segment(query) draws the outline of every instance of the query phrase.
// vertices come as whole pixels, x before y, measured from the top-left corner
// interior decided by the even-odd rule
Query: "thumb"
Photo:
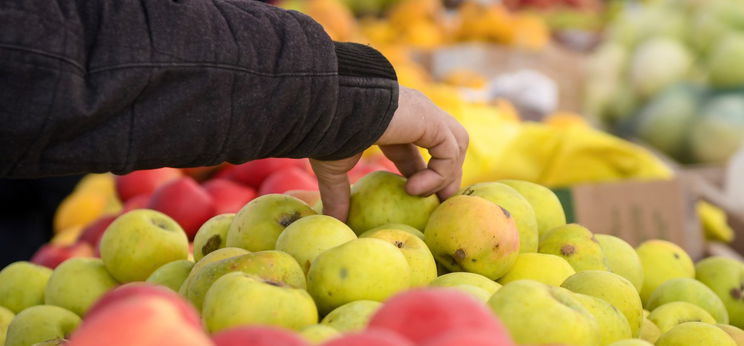
[[[311,159],[310,162],[313,170],[317,178],[321,200],[323,204],[323,213],[336,218],[345,223],[348,214],[350,193],[350,187],[347,172],[354,167],[361,157],[361,154],[348,158],[335,161],[323,161]]]

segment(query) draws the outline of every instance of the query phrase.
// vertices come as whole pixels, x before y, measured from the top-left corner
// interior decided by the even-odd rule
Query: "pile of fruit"
[[[442,202],[436,196],[416,197],[405,193],[406,179],[392,172],[376,171],[364,175],[353,185],[347,223],[319,214],[319,207],[288,194],[266,193],[229,212],[204,212],[204,203],[213,193],[191,194],[202,187],[180,176],[166,177],[167,169],[117,177],[118,195],[124,198],[124,209],[91,238],[99,257],[90,253],[45,266],[23,261],[13,263],[0,271],[0,333],[6,346],[31,345],[378,345],[651,345],[735,345],[744,343],[744,264],[718,256],[694,263],[681,248],[663,240],[649,240],[635,249],[619,238],[595,233],[577,224],[566,224],[563,208],[551,190],[535,183],[513,180],[473,184]],[[131,205],[142,187],[155,192],[136,206]],[[210,174],[236,179],[238,166]],[[259,192],[271,178],[255,167],[246,173],[261,175]],[[291,169],[304,161],[285,161]],[[137,185],[126,183],[139,176]]]
[[[606,41],[595,53],[590,64],[585,98],[587,114],[593,115],[608,129],[627,136],[636,136],[677,160],[686,163],[723,163],[744,143],[744,2],[737,0],[698,1],[694,0],[666,0],[628,8],[609,26]]]

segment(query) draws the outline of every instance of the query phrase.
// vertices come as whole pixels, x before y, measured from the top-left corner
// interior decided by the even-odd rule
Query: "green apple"
[[[646,303],[653,291],[663,283],[669,280],[677,278],[695,278],[695,269],[692,261],[685,251],[678,246],[670,242],[662,240],[650,240],[641,244],[636,250],[642,263],[644,274],[643,288],[640,292],[642,301]]]
[[[0,345],[4,345],[8,326],[14,317],[15,315],[13,312],[6,308],[0,306]]]
[[[520,245],[520,253],[537,252],[538,244],[538,227],[535,213],[529,201],[525,198],[515,189],[507,185],[496,182],[487,182],[470,185],[462,191],[462,195],[477,196],[486,199],[506,209],[512,215],[519,233]]]
[[[406,224],[420,230],[424,229],[431,213],[440,204],[436,194],[425,197],[413,196],[408,194],[405,189],[406,179],[399,175],[384,171],[378,171],[367,174],[352,185],[347,223],[358,235],[372,228],[387,224],[394,223]]]
[[[562,288],[550,286],[533,280],[518,280],[505,285],[494,294],[488,302],[489,306],[500,319],[509,331],[515,342],[521,344],[545,344],[598,345],[599,341],[599,328],[596,319],[574,297],[570,292]]]
[[[678,325],[660,336],[655,345],[660,346],[695,345],[737,346],[734,340],[725,332],[714,325],[702,322],[686,322]]]
[[[507,185],[518,191],[530,204],[535,214],[537,223],[540,241],[550,230],[566,224],[566,219],[564,211],[560,201],[556,195],[549,189],[541,185],[526,181],[514,180],[500,180],[499,182]]]
[[[227,235],[226,247],[237,247],[252,251],[274,250],[278,236],[286,227],[303,217],[318,214],[300,199],[285,194],[268,194],[256,198],[249,202],[238,212],[230,226]]]
[[[227,233],[231,223],[235,217],[235,213],[227,213],[223,214],[217,215],[208,220],[200,227],[195,236],[193,242],[194,254],[194,261],[198,261],[208,254],[218,249],[226,247]]]
[[[242,255],[249,254],[250,252],[246,250],[241,248],[231,247],[224,247],[209,253],[201,259],[195,263],[191,270],[191,273],[196,273],[203,267],[209,264],[217,262],[225,259]]]
[[[646,305],[648,309],[652,310],[666,303],[677,301],[682,301],[694,304],[707,311],[719,323],[727,324],[729,321],[728,313],[721,299],[709,288],[702,283],[696,280],[687,278],[676,278],[668,281],[659,286],[650,297]]]
[[[658,326],[662,334],[663,334],[679,324],[686,322],[695,321],[703,322],[712,324],[716,323],[715,319],[706,311],[696,305],[686,302],[672,302],[661,305],[652,311],[648,318],[652,322],[657,326]]]
[[[300,335],[311,344],[320,344],[341,335],[341,333],[332,327],[327,325],[319,324],[315,324],[304,328],[300,331]]]
[[[625,316],[616,308],[602,299],[582,294],[576,293],[574,297],[594,316],[598,323],[600,335],[600,345],[606,345],[621,340],[631,338],[632,333],[628,322]]]
[[[736,342],[737,346],[741,346],[744,345],[744,330],[734,326],[726,324],[717,323],[716,326],[723,330],[725,332]]]
[[[146,280],[156,269],[165,264],[176,260],[187,259],[189,252],[189,246],[187,236],[179,224],[170,217],[158,211],[147,209],[135,209],[120,216],[110,224],[104,233],[100,241],[100,254],[108,272],[118,281],[122,283]]]
[[[564,258],[573,267],[576,272],[587,270],[608,270],[607,262],[601,247],[592,233],[586,228],[577,224],[567,224],[553,229],[542,238],[540,243],[539,250],[540,253],[556,255]]]
[[[0,305],[8,309],[17,314],[26,308],[36,305],[40,305],[44,303],[44,292],[48,281],[52,274],[52,270],[48,268],[24,261],[21,261],[12,263],[4,268],[0,273]]]
[[[437,270],[435,260],[426,243],[415,235],[405,231],[396,229],[380,229],[378,230],[370,230],[359,236],[362,238],[374,238],[383,240],[397,247],[406,259],[410,269],[410,287],[419,287],[428,285],[431,281],[437,277]]]
[[[176,292],[177,292],[190,273],[194,265],[194,262],[187,260],[178,260],[166,264],[162,266],[155,271],[147,278],[146,282],[167,287]]]
[[[276,242],[276,250],[284,251],[292,256],[301,266],[306,274],[309,269],[310,265],[317,255],[327,250],[352,240],[357,239],[357,235],[347,226],[344,223],[333,217],[324,215],[310,215],[296,221],[287,227],[279,236]]]
[[[575,273],[574,268],[563,258],[555,255],[536,253],[521,253],[512,267],[498,282],[503,285],[513,281],[524,279],[529,279],[537,281],[553,286],[559,286],[569,277]]]
[[[263,279],[257,276],[239,272],[234,272],[225,275],[216,280],[205,296],[202,316],[209,331],[213,333],[232,327],[246,325],[269,325],[298,330],[317,323],[318,319],[318,313],[314,301],[304,289],[292,287],[282,283]]]
[[[430,282],[428,286],[439,287],[452,287],[462,285],[470,285],[484,289],[490,295],[494,294],[497,290],[501,288],[500,284],[482,275],[474,273],[464,272],[452,272],[440,276]]]
[[[653,344],[645,340],[641,339],[626,339],[624,340],[620,340],[612,343],[607,346],[653,346]]]
[[[5,346],[27,346],[44,341],[56,339],[66,339],[77,327],[81,321],[80,317],[74,313],[61,307],[49,305],[36,305],[28,308],[18,313],[8,326],[6,338],[5,342]]]
[[[638,338],[642,339],[651,343],[654,344],[661,334],[660,329],[652,322],[646,317],[644,317],[641,326],[639,333]]]
[[[561,286],[573,292],[588,295],[605,300],[623,313],[629,323],[633,337],[638,336],[643,318],[643,309],[641,301],[635,288],[628,280],[616,274],[605,271],[594,270],[590,271],[581,271],[568,278]]]
[[[744,264],[732,259],[721,257],[710,257],[697,263],[695,269],[697,281],[698,280],[710,288],[723,302],[728,312],[730,324],[740,328],[744,328]]]
[[[322,319],[321,324],[327,325],[342,333],[357,331],[365,329],[371,317],[382,305],[380,302],[368,300],[359,300],[347,303],[338,307],[329,313]]]
[[[481,274],[493,280],[500,278],[509,270],[516,260],[519,250],[519,235],[513,219],[506,210],[491,202],[480,197],[457,195],[446,200],[432,213],[424,233],[426,242],[437,261],[452,271],[466,271]]]
[[[594,234],[595,238],[600,245],[606,260],[607,265],[610,271],[626,278],[635,286],[639,293],[643,285],[643,267],[640,258],[633,247],[623,240],[617,237],[605,234]]]
[[[452,289],[458,290],[471,296],[477,300],[481,301],[486,304],[489,299],[493,295],[484,289],[479,287],[467,284],[462,284],[449,287]]]
[[[71,258],[60,264],[53,272],[47,284],[45,291],[45,304],[59,306],[75,313],[79,316],[84,316],[90,306],[101,296],[119,284],[107,271],[101,259],[95,258],[80,258]]]
[[[424,234],[419,230],[411,226],[403,224],[389,223],[391,224],[380,225],[382,226],[375,227],[365,232],[369,232],[374,231],[386,229],[396,229],[405,231],[414,235],[418,237],[422,240],[424,240]]]
[[[317,256],[311,265],[307,278],[308,291],[314,298],[321,313],[325,314],[342,305],[357,300],[364,300],[383,301],[393,295],[410,287],[410,270],[406,259],[396,247],[382,240],[373,238],[362,238],[342,244]]]
[[[306,288],[306,282],[304,274],[300,266],[290,255],[280,251],[270,250],[256,252],[229,258],[206,265],[187,279],[180,289],[179,293],[190,301],[198,310],[202,309],[205,296],[214,282],[226,274],[233,272],[241,272],[255,275],[265,280],[284,284],[294,288]]]

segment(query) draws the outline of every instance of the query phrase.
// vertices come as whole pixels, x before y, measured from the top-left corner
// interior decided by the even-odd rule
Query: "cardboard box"
[[[706,251],[705,244],[695,209],[696,194],[690,187],[685,177],[679,176],[672,180],[644,181],[628,181],[593,184],[585,184],[555,190],[565,209],[568,222],[575,222],[585,226],[593,232],[614,235],[623,239],[635,247],[644,241],[651,239],[664,239],[680,245],[694,260],[702,258]]]

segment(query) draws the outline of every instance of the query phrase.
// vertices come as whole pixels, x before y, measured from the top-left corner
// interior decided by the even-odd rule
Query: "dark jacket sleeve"
[[[264,157],[307,157],[333,159],[347,157],[371,145],[383,132],[397,106],[398,86],[393,68],[379,52],[364,45],[332,42],[319,25],[307,16],[249,0],[7,0],[0,2],[0,177],[33,177],[107,171],[124,173],[137,169],[210,165],[226,161],[236,163]]]

